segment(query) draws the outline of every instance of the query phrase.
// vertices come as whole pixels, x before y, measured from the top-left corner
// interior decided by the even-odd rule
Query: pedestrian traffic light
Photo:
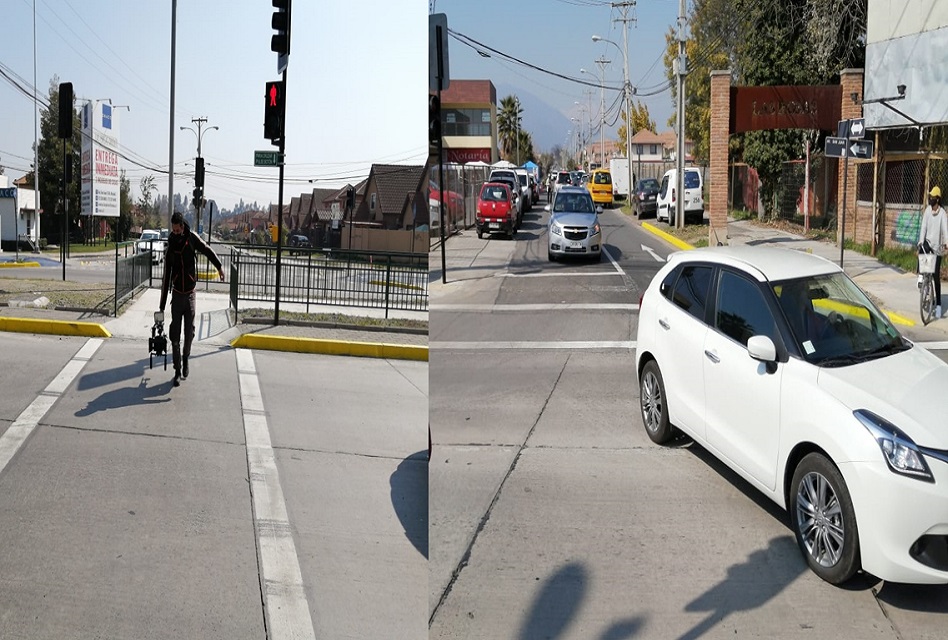
[[[271,50],[279,55],[288,55],[290,51],[290,28],[291,0],[272,0],[272,5],[277,9],[272,16],[271,25],[275,32],[271,38]]]
[[[347,188],[346,197],[346,207],[350,212],[354,209],[355,205],[355,188],[351,186]]]
[[[429,145],[436,146],[441,142],[441,111],[440,98],[434,94],[429,94]]]
[[[197,157],[195,167],[195,186],[198,188],[203,188],[204,185],[205,173],[204,157]]]
[[[265,108],[264,137],[270,140],[272,144],[278,145],[282,136],[282,123],[284,111],[284,83],[281,81],[266,82]]]
[[[71,82],[68,82],[59,84],[59,110],[58,137],[61,139],[68,139],[72,137],[74,113],[73,110],[73,86]]]
[[[196,212],[199,209],[203,198],[203,188],[199,187],[195,187],[193,191],[193,197],[192,204]]]

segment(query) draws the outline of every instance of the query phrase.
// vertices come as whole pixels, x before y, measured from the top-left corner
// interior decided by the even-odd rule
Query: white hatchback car
[[[656,443],[668,442],[679,428],[788,512],[799,547],[813,572],[832,584],[844,583],[860,569],[887,581],[948,584],[948,364],[905,339],[838,266],[822,258],[789,249],[737,246],[701,249],[673,254],[648,286],[641,300],[636,356],[642,418],[648,435]]]

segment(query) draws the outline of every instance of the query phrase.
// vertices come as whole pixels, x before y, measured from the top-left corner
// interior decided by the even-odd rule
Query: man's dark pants
[[[176,375],[181,372],[182,354],[180,347],[180,336],[182,321],[184,321],[184,338],[183,361],[187,364],[194,335],[194,325],[196,294],[193,289],[190,293],[183,293],[172,291],[171,300],[171,311],[172,317],[169,329],[169,338],[172,345],[173,364]]]

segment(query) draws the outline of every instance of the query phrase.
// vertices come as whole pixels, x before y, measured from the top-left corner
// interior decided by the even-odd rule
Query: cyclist
[[[934,317],[938,318],[942,317],[940,268],[942,257],[948,247],[948,215],[941,206],[941,192],[940,187],[934,186],[929,193],[928,206],[923,213],[918,240],[918,247],[920,252],[932,252],[936,254],[934,277],[936,307]]]

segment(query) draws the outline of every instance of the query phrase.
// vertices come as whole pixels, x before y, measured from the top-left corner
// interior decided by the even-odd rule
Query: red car
[[[447,221],[463,220],[464,216],[464,198],[459,193],[445,188],[444,195],[446,206],[445,212]],[[439,203],[441,194],[438,183],[433,180],[429,180],[429,201],[435,204]]]
[[[485,233],[504,233],[512,239],[518,227],[516,206],[512,200],[510,189],[506,183],[488,182],[482,185],[478,198],[477,205],[476,226],[478,237],[482,239]]]

